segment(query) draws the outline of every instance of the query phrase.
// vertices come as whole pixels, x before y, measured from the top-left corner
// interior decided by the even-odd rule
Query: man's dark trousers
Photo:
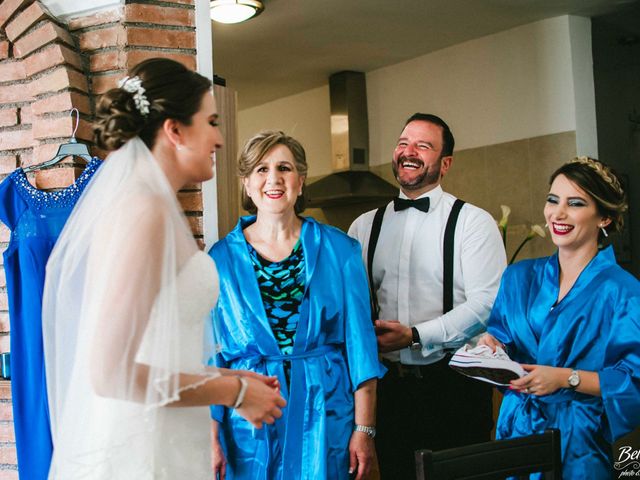
[[[488,384],[463,376],[448,367],[449,356],[433,364],[421,367],[402,365],[385,361],[389,372],[378,383],[377,429],[376,446],[382,480],[415,479],[415,468],[414,451],[420,449],[439,450],[488,441],[493,427],[492,402],[492,387]]]

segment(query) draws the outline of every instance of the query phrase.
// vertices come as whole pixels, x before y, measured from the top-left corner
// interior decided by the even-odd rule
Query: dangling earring
[[[600,228],[601,231],[604,236],[604,237],[608,237],[608,234],[604,226],[601,225]]]
[[[544,228],[548,229],[549,228],[548,223],[545,223]]]

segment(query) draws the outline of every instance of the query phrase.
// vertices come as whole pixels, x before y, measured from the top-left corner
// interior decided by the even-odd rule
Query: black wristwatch
[[[415,351],[423,349],[422,348],[419,333],[416,327],[412,327],[412,341],[410,345],[408,347],[411,351]]]

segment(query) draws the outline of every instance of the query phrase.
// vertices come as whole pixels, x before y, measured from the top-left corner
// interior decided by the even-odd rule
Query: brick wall
[[[184,64],[191,69],[196,69],[195,0],[170,0],[161,2],[147,1],[130,1],[122,7],[88,16],[71,20],[68,25],[69,31],[77,39],[80,50],[85,58],[92,99],[117,85],[118,80],[124,76],[129,68],[146,59],[159,56],[171,58]],[[203,230],[201,186],[194,184],[186,187],[179,195],[179,199],[189,220],[194,235],[202,247]]]
[[[91,125],[97,96],[116,85],[128,68],[147,58],[161,56],[172,58],[195,70],[196,63],[195,11],[194,0],[126,1],[124,6],[71,20],[66,24],[53,17],[38,0],[0,0],[0,181],[15,169],[44,161],[54,156],[60,143],[66,142],[73,132],[74,122],[69,113],[74,106],[82,113],[76,137],[90,146],[93,154],[103,158],[107,155],[93,147]],[[10,386],[8,382],[0,382],[0,480],[17,479],[17,468],[12,424]],[[38,188],[46,190],[63,188],[71,184],[82,170],[75,160],[65,160],[51,169],[39,171],[29,179]],[[201,191],[199,184],[192,184],[179,193],[179,199],[189,219],[194,235],[202,245],[203,232]],[[9,315],[4,270],[0,267],[0,352],[9,351]],[[0,225],[0,250],[5,251],[11,234],[4,225]]]

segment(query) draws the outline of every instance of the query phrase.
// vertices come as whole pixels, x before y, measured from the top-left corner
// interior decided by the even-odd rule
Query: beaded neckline
[[[84,170],[74,183],[64,189],[57,191],[49,192],[37,189],[29,182],[23,169],[19,168],[14,171],[11,176],[16,185],[18,190],[27,202],[37,209],[52,207],[72,207],[76,202],[84,188],[95,172],[103,162],[97,157],[93,157],[91,161],[87,164]]]

